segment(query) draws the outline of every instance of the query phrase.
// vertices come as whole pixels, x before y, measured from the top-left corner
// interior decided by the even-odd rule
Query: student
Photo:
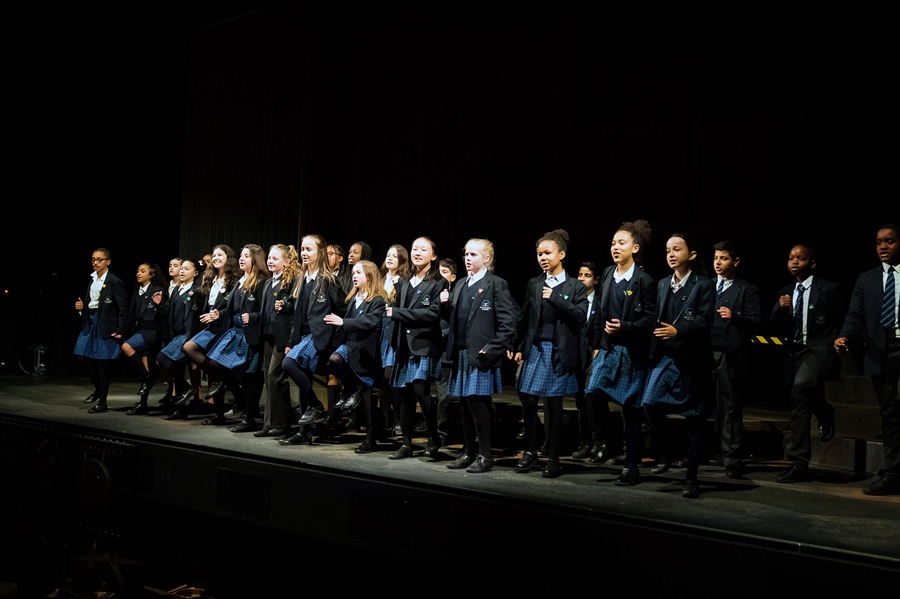
[[[214,401],[215,417],[205,420],[200,424],[222,425],[226,424],[224,395],[226,387],[231,391],[235,399],[234,413],[243,408],[246,412],[243,421],[229,430],[235,433],[257,431],[259,414],[259,401],[263,386],[261,333],[260,328],[262,296],[262,289],[268,277],[265,254],[258,244],[247,244],[242,248],[238,261],[239,268],[242,274],[233,291],[228,311],[232,316],[232,325],[208,352],[206,366],[209,372],[213,372],[220,383],[209,393]]]
[[[301,271],[290,301],[283,305],[282,310],[293,317],[291,335],[283,367],[285,372],[299,388],[301,416],[299,420],[300,430],[291,437],[278,440],[283,445],[312,444],[311,425],[323,420],[324,407],[312,389],[313,374],[325,374],[325,367],[330,356],[343,341],[341,328],[325,321],[326,315],[345,311],[344,294],[339,282],[327,267],[326,241],[322,236],[313,234],[304,236],[300,245]],[[329,407],[332,415],[340,387],[336,378],[330,376],[326,388]],[[288,413],[273,415],[272,427],[285,426],[290,417]]]
[[[454,287],[452,293],[446,289],[441,293],[442,311],[448,312],[449,329],[447,337],[445,362],[451,365],[449,394],[461,398],[464,447],[462,455],[446,466],[451,469],[465,469],[470,473],[480,473],[492,470],[494,463],[491,453],[491,395],[502,392],[500,363],[514,343],[517,317],[515,305],[505,280],[493,274],[494,264],[494,246],[488,239],[472,238],[465,245],[465,262],[467,278]]]
[[[745,471],[740,455],[743,421],[744,398],[750,374],[748,354],[751,336],[761,327],[758,288],[736,276],[741,260],[736,243],[730,240],[724,240],[714,245],[714,269],[716,273],[716,296],[711,335],[715,365],[714,370],[716,385],[716,429],[719,438],[726,477],[731,478],[741,478]]]
[[[202,292],[201,281],[202,275],[206,268],[203,260],[184,259],[179,270],[180,285],[171,295],[168,301],[162,307],[163,319],[166,324],[168,340],[156,358],[160,371],[166,371],[172,381],[176,397],[186,393],[191,389],[194,397],[199,396],[201,383],[200,371],[195,364],[190,364],[191,385],[184,378],[185,366],[189,361],[183,350],[184,344],[204,327],[200,321],[207,298]],[[182,413],[174,417],[175,411],[167,415],[166,419],[174,419],[187,416],[187,410],[182,407]]]
[[[583,261],[579,267],[577,278],[585,287],[587,298],[587,316],[582,337],[582,350],[585,369],[579,372],[579,388],[575,396],[575,400],[578,419],[578,436],[579,444],[571,457],[578,459],[585,459],[597,454],[601,449],[592,401],[590,397],[586,396],[585,389],[591,371],[593,352],[590,346],[595,317],[598,313],[599,302],[595,302],[595,293],[599,279],[599,272],[593,261]]]
[[[392,374],[396,361],[396,353],[392,342],[393,336],[394,322],[385,315],[383,322],[381,337],[381,354],[383,374],[378,393],[380,406],[386,428],[394,436],[399,436],[403,433],[400,429],[400,391],[390,385]],[[386,306],[391,305],[396,301],[397,287],[401,279],[408,277],[410,273],[409,253],[401,244],[393,244],[388,249],[381,270],[384,285],[388,298]]]
[[[263,370],[265,374],[266,392],[266,405],[262,429],[253,433],[257,437],[280,437],[288,434],[290,428],[288,420],[292,405],[290,381],[283,369],[283,363],[290,336],[292,318],[283,309],[284,304],[291,298],[294,287],[298,283],[301,270],[298,253],[293,245],[276,244],[270,247],[267,259],[267,267],[271,276],[266,281],[262,290],[261,321],[261,329],[263,342]],[[272,417],[274,413],[284,418],[283,422],[279,421],[280,426],[273,425]]]
[[[543,477],[554,478],[561,475],[560,459],[560,441],[562,429],[562,398],[566,395],[574,395],[578,390],[578,373],[582,368],[582,330],[587,318],[587,296],[585,286],[576,279],[568,276],[563,266],[569,239],[568,231],[558,229],[544,234],[536,243],[537,260],[543,273],[529,281],[519,324],[515,354],[510,356],[522,367],[517,382],[517,389],[523,408],[526,450],[515,468],[516,472],[525,473],[538,464],[536,445],[538,397],[545,397],[545,418],[549,418],[549,456],[543,471]]]
[[[232,248],[221,243],[214,248],[210,265],[204,272],[200,293],[208,300],[198,320],[205,327],[184,344],[183,349],[189,360],[208,375],[212,388],[207,395],[207,400],[212,397],[217,382],[216,373],[210,370],[207,353],[231,326],[231,297],[239,276],[239,268]],[[178,395],[176,402],[177,409],[166,419],[187,418],[188,414],[202,407],[202,400],[196,396],[192,387]]]
[[[169,281],[165,296],[166,302],[179,288],[181,284],[180,275],[181,264],[184,258],[177,257],[170,260],[168,268]],[[176,395],[173,382],[167,370],[161,369],[157,369],[160,376],[167,385],[166,393],[159,401],[159,405],[164,408],[169,406],[174,402]],[[165,336],[168,334],[167,316],[165,311],[162,318],[163,323],[162,332],[162,344],[167,343],[170,339]]]
[[[771,315],[770,324],[777,333],[787,338],[789,345],[788,382],[790,389],[791,416],[786,444],[786,453],[791,465],[776,477],[776,482],[787,483],[806,482],[810,480],[808,467],[811,455],[811,419],[814,414],[819,424],[820,441],[825,442],[832,440],[835,434],[834,408],[825,400],[825,381],[839,379],[840,361],[833,348],[844,314],[838,286],[834,283],[814,276],[816,258],[814,249],[806,244],[797,244],[791,250],[786,265],[795,282],[781,289]]]
[[[650,224],[644,220],[624,222],[614,233],[610,249],[613,265],[605,268],[598,284],[599,297],[595,301],[596,308],[590,335],[593,358],[590,378],[585,389],[597,424],[599,449],[589,457],[592,463],[602,463],[612,457],[612,415],[608,405],[611,401],[621,406],[626,449],[623,472],[620,482],[624,484],[640,482],[640,445],[644,415],[640,403],[649,366],[651,335],[656,323],[657,283],[641,266],[652,235]]]
[[[439,272],[436,244],[430,238],[422,236],[415,239],[409,252],[413,270],[411,276],[398,282],[395,300],[386,309],[386,316],[394,322],[392,343],[396,354],[396,363],[392,373],[391,386],[400,390],[400,415],[402,446],[388,457],[394,460],[407,458],[413,455],[412,437],[417,403],[426,419],[428,440],[424,452],[427,457],[435,458],[440,447],[440,440],[436,426],[436,414],[431,402],[430,385],[440,377],[440,362],[443,344],[440,326],[440,294],[448,285]]]
[[[641,401],[654,434],[661,443],[661,453],[654,474],[667,471],[672,447],[670,427],[674,421],[665,416],[671,413],[682,414],[688,435],[687,463],[682,496],[688,498],[699,498],[698,473],[704,426],[712,406],[713,392],[711,375],[713,363],[710,333],[715,305],[714,281],[706,276],[698,256],[697,242],[684,233],[674,233],[666,243],[666,259],[674,274],[659,281],[657,291],[657,324],[651,342],[651,367]],[[621,485],[630,486],[639,480],[634,466],[640,461],[634,452],[639,446],[634,438],[636,426],[631,425],[626,432],[626,468],[617,481]]]
[[[130,415],[149,414],[148,399],[149,393],[157,378],[156,356],[161,348],[164,327],[159,306],[168,300],[167,284],[157,264],[143,263],[138,266],[136,275],[137,289],[132,296],[128,309],[127,324],[130,336],[122,345],[122,352],[142,378],[138,394],[141,398],[126,414]]]
[[[876,480],[863,489],[866,495],[900,495],[900,398],[898,392],[900,373],[900,330],[898,326],[898,299],[900,295],[900,276],[897,269],[900,264],[900,228],[894,224],[884,224],[876,233],[876,252],[882,264],[861,274],[856,281],[846,318],[838,338],[833,343],[838,354],[844,354],[855,344],[862,344],[865,350],[864,372],[870,376],[880,408],[884,467]]]
[[[343,329],[344,341],[329,358],[327,371],[333,373],[343,384],[344,390],[335,407],[351,410],[360,402],[365,411],[366,439],[355,449],[355,453],[370,453],[375,451],[378,436],[373,425],[373,411],[371,391],[376,379],[381,376],[380,335],[387,297],[377,265],[367,260],[358,260],[352,267],[351,278],[354,289],[346,296],[347,308],[344,318],[334,314],[325,315],[325,322]]]
[[[440,378],[435,383],[434,387],[435,391],[434,402],[436,406],[436,424],[441,440],[441,446],[449,446],[450,436],[450,410],[451,396],[448,391],[451,368],[449,363],[442,361]],[[457,279],[457,266],[454,260],[447,258],[442,258],[439,262],[439,269],[441,276],[445,279],[452,291]],[[442,315],[441,326],[443,338],[445,343],[449,332],[450,322]]]
[[[111,253],[105,248],[97,248],[92,254],[91,261],[93,270],[84,297],[88,298],[87,303],[79,296],[74,305],[82,320],[82,327],[75,344],[74,353],[78,362],[87,373],[95,390],[84,399],[84,404],[98,402],[87,411],[91,413],[103,413],[108,411],[107,399],[110,382],[109,370],[111,362],[121,356],[120,341],[125,331],[128,304],[128,300],[123,281],[110,271]]]
[[[338,280],[344,289],[349,292],[352,286],[350,279],[351,275],[349,266],[345,259],[345,252],[342,246],[335,244],[329,244],[326,248],[327,266]]]
[[[373,261],[373,250],[366,242],[358,241],[352,244],[349,249],[347,255],[347,260],[348,268],[352,268],[358,261],[363,260]]]

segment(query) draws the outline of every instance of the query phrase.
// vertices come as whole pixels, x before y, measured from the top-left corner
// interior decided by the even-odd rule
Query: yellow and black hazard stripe
[[[784,346],[789,344],[787,338],[781,337],[777,337],[757,335],[751,337],[751,342],[766,345]]]

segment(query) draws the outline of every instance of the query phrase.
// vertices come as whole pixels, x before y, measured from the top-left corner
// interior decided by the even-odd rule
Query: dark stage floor
[[[362,434],[348,433],[307,446],[281,446],[274,440],[201,425],[200,418],[167,422],[161,415],[129,416],[124,413],[136,399],[135,381],[114,381],[107,414],[90,415],[81,400],[90,390],[85,380],[7,374],[0,379],[0,418],[3,458],[4,565],[0,580],[76,579],[88,563],[95,578],[103,571],[124,585],[170,589],[193,580],[209,585],[216,596],[281,596],[281,590],[360,591],[380,596],[412,591],[435,595],[454,595],[486,579],[513,593],[589,585],[596,593],[605,589],[665,592],[672,596],[752,596],[799,587],[826,598],[842,592],[896,592],[900,569],[900,497],[870,497],[861,493],[872,471],[816,466],[810,484],[780,485],[773,478],[787,464],[771,449],[788,417],[785,411],[752,407],[746,415],[751,472],[742,480],[727,479],[721,466],[704,465],[700,471],[701,497],[694,500],[681,498],[681,469],[654,476],[646,462],[644,483],[632,488],[613,485],[620,467],[565,459],[563,476],[554,480],[512,471],[518,457],[516,399],[499,397],[494,471],[482,475],[448,470],[444,464],[458,455],[459,444],[443,449],[439,459],[388,460],[390,442],[371,455],[354,454]]]

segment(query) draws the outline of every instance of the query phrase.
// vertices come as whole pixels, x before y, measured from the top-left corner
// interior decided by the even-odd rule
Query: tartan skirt
[[[410,356],[408,360],[401,364],[395,364],[392,371],[391,386],[395,388],[401,388],[413,383],[417,380],[423,380],[429,382],[439,380],[441,373],[441,363],[439,358],[433,358],[426,356]]]
[[[347,344],[342,344],[334,352],[341,356],[348,368],[359,382],[365,387],[370,388],[374,386],[374,380],[371,376],[362,375],[354,370],[350,365],[349,358],[349,350]]]
[[[619,345],[613,345],[609,350],[600,350],[592,362],[591,376],[585,389],[586,393],[603,393],[619,405],[626,407],[640,407],[644,384],[646,380],[646,370],[635,368],[626,347]]]
[[[80,332],[75,345],[74,354],[88,358],[102,360],[116,360],[121,354],[121,350],[119,341],[113,337],[101,338],[99,332],[99,327],[97,326],[98,314],[95,312],[85,324]]]
[[[137,332],[124,342],[142,356],[146,356],[149,354],[151,347],[145,340],[141,332]]]
[[[457,360],[458,367],[452,371],[447,393],[452,397],[485,396],[489,396],[502,393],[502,380],[499,366],[486,371],[470,365],[468,361],[468,350],[460,349],[457,355]]]
[[[306,334],[298,344],[291,348],[285,357],[295,360],[302,368],[311,372],[316,373],[320,363],[320,356],[315,347],[313,340],[312,334]],[[322,365],[328,360],[321,360]]]
[[[533,346],[527,360],[523,365],[518,380],[518,391],[527,394],[545,397],[560,397],[577,393],[579,387],[577,375],[573,372],[556,375],[558,364],[557,350],[550,341],[543,341]]]
[[[699,406],[691,391],[691,376],[689,372],[681,372],[671,357],[664,354],[655,365],[650,369],[641,402],[641,407],[653,407],[664,410],[669,413],[678,414],[685,416],[695,416],[700,414]]]
[[[259,362],[258,351],[249,346],[244,333],[243,324],[240,316],[235,316],[233,326],[226,331],[209,351],[206,356],[226,368],[240,372],[259,372]]]
[[[167,343],[165,344],[160,353],[170,359],[175,363],[186,363],[188,359],[183,350],[184,344],[188,341],[187,334],[185,333],[177,336]]]

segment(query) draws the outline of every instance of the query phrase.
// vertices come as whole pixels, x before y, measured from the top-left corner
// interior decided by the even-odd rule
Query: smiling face
[[[285,262],[282,251],[278,248],[271,248],[267,258],[267,267],[270,272],[276,275],[282,273],[285,265]]]
[[[553,275],[558,274],[562,269],[562,261],[565,257],[565,251],[561,250],[556,242],[549,240],[542,240],[537,248],[537,259],[540,266],[546,273]]]
[[[883,262],[892,265],[897,265],[900,258],[900,239],[898,239],[898,231],[890,228],[885,228],[878,231],[876,239],[876,249],[879,259]]]
[[[219,248],[215,248],[212,253],[211,262],[211,266],[220,272],[222,272],[227,262],[227,254],[223,249]]]
[[[816,265],[809,249],[801,245],[797,245],[792,248],[787,261],[788,270],[798,281],[802,281],[809,277]]]
[[[437,258],[432,245],[427,238],[418,238],[413,243],[410,254],[411,261],[419,273],[421,273],[430,268],[432,262]]]

